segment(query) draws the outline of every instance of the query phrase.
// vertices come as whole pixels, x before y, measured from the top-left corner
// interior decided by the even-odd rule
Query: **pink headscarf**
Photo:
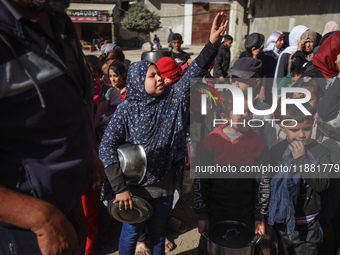
[[[330,22],[326,23],[324,30],[322,34],[322,36],[323,36],[328,33],[331,32],[335,31],[340,30],[339,25],[334,21],[328,21]]]

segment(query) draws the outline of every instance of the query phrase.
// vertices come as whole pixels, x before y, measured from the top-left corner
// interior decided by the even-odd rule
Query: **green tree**
[[[147,43],[148,41],[151,45],[150,38],[150,32],[153,32],[161,27],[160,16],[155,13],[150,11],[146,6],[140,3],[134,3],[125,14],[124,17],[121,22],[122,27],[128,30],[133,31],[140,33],[145,36]]]

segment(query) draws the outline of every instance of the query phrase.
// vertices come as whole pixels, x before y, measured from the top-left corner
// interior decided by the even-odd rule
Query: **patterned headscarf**
[[[320,71],[326,79],[332,78],[337,75],[339,71],[335,63],[335,61],[337,58],[338,54],[340,54],[340,32],[336,32],[330,36],[321,44],[319,48],[314,55],[313,59],[312,61],[315,68]]]
[[[190,77],[196,77],[203,74],[202,70],[197,65],[194,60],[185,75],[177,83],[170,87],[166,88],[162,95],[155,97],[148,94],[145,90],[145,79],[148,68],[152,63],[144,60],[136,63],[131,66],[128,72],[126,90],[127,88],[127,96],[125,101],[119,105],[105,132],[100,148],[100,157],[105,167],[119,162],[117,154],[117,147],[126,142],[142,145],[147,155],[147,178],[146,185],[156,182],[161,180],[166,173],[170,170],[172,164],[177,160],[185,157],[186,120],[188,116]],[[183,175],[182,169],[175,168],[177,178],[181,179]]]

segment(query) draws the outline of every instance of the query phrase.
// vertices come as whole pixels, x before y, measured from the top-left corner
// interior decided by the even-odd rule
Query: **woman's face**
[[[280,39],[276,41],[276,46],[279,50],[280,49],[283,47],[284,43],[284,38],[280,38]]]
[[[309,53],[313,51],[314,47],[314,42],[311,40],[307,38],[304,44],[304,48],[305,52]]]
[[[124,82],[122,77],[112,70],[109,70],[109,78],[112,85],[112,86],[116,87],[120,87],[124,85]]]

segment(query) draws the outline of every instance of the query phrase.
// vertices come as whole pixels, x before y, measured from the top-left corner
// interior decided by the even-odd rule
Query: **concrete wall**
[[[321,34],[323,32],[325,24],[329,21],[333,20],[340,24],[340,0],[329,0],[325,1],[317,0],[300,1],[288,0],[284,1],[280,0],[256,0],[252,9],[253,11],[253,19],[250,20],[250,32],[258,32],[264,34],[266,38],[275,30],[289,32],[295,25],[304,25],[308,27],[312,30]]]
[[[152,41],[156,33],[160,39],[161,45],[165,48],[167,48],[167,41],[169,33],[169,28],[171,28],[174,33],[180,33],[183,37],[184,31],[184,6],[185,0],[165,0],[161,1],[157,0],[145,0],[145,3],[150,11],[157,13],[161,18],[161,23],[162,27],[156,31],[150,34]]]
[[[232,64],[237,60],[239,55],[244,49],[244,46],[243,48],[245,38],[248,33],[248,27],[246,23],[244,21],[244,2],[242,1],[231,1],[230,6],[231,4],[231,8],[229,22],[229,29],[228,34],[232,36],[234,40],[233,43],[232,47],[230,48],[231,52],[231,64]]]

